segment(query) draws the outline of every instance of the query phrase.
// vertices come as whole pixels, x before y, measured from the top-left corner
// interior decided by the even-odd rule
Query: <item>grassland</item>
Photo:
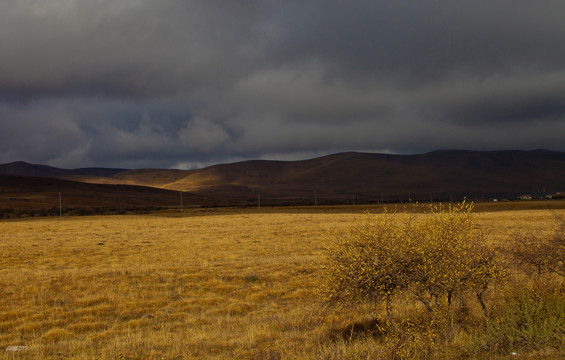
[[[37,359],[166,359],[215,358],[274,359],[299,358],[316,359],[363,358],[386,353],[390,336],[376,333],[372,325],[382,308],[328,308],[323,305],[317,288],[323,274],[319,264],[327,239],[348,227],[361,216],[360,209],[335,211],[330,208],[314,212],[305,210],[263,211],[186,212],[182,214],[160,214],[137,216],[95,216],[6,220],[0,222],[0,358]],[[486,232],[493,243],[502,244],[517,230],[545,233],[550,231],[552,216],[556,211],[565,215],[565,210],[516,210],[477,213],[477,231]],[[458,330],[449,348],[436,354],[480,357],[480,351],[469,351],[476,329]],[[562,349],[537,349],[528,355],[558,358]],[[3,350],[10,345],[24,345],[30,348],[26,351],[12,354]],[[505,291],[505,286],[492,291]]]

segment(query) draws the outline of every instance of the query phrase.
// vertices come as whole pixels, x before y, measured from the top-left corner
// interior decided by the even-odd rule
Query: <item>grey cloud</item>
[[[413,96],[416,102],[420,104],[422,112],[431,114],[444,120],[470,125],[501,123],[508,123],[512,124],[543,120],[560,122],[565,118],[565,71],[539,75],[515,76],[511,78],[496,76],[478,81],[472,81],[468,79],[459,83],[449,83],[427,89]]]
[[[29,96],[69,95],[120,96],[129,97],[166,96],[220,83],[236,75],[237,59],[245,58],[245,39],[253,40],[258,5],[250,0],[236,6],[231,2],[183,1],[176,0],[152,1],[67,1],[63,0],[43,1],[25,0],[4,5],[0,15],[0,45],[3,49],[3,70],[0,76],[0,88],[4,94],[16,91]]]
[[[86,133],[81,129],[80,125],[65,108],[56,104],[55,105],[43,103],[32,109],[21,111],[10,107],[0,106],[0,127],[2,131],[2,141],[0,141],[0,161],[5,162],[14,161],[14,159],[32,159],[38,162],[48,162],[54,164],[66,164],[81,161],[87,154],[90,148],[90,141]]]
[[[208,152],[216,148],[221,147],[229,140],[230,136],[226,130],[221,126],[205,118],[197,117],[190,120],[185,127],[180,130],[178,134],[180,142],[189,149],[194,149],[201,152]]]
[[[234,107],[244,107],[243,111],[258,112],[265,114],[275,114],[285,113],[287,122],[300,122],[305,121],[313,123],[342,122],[346,120],[350,122],[364,118],[374,118],[383,116],[391,112],[394,105],[394,99],[387,93],[379,89],[369,88],[362,89],[349,86],[339,81],[325,81],[319,68],[313,65],[307,67],[284,69],[277,69],[256,74],[237,84],[233,91],[233,97],[231,101]]]
[[[306,54],[311,58],[324,59],[333,66],[332,76],[353,76],[374,80],[399,82],[410,85],[444,78],[451,73],[461,71],[478,76],[488,76],[494,73],[511,71],[526,67],[532,69],[538,67],[561,68],[565,57],[565,51],[561,45],[565,28],[562,15],[565,10],[565,5],[559,1],[545,1],[533,3],[525,0],[515,1],[464,2],[442,1],[425,2],[400,0],[393,2],[357,1],[354,7],[339,1],[326,1],[322,7],[317,0],[286,7],[284,18],[289,24],[286,28],[285,38],[294,48],[297,53]]]
[[[194,0],[130,1],[48,0],[11,0],[0,3],[0,49],[2,56],[0,75],[0,161],[27,160],[61,166],[188,167],[219,162],[272,156],[283,159],[351,150],[399,152],[418,152],[443,148],[492,149],[511,148],[545,148],[565,150],[562,138],[565,115],[565,3],[560,0],[475,1],[471,2],[398,0],[394,2],[361,0],[349,3],[335,0],[276,1],[272,0]]]

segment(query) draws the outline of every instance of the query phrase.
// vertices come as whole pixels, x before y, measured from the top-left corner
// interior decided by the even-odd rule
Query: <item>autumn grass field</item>
[[[409,358],[415,353],[421,358],[517,358],[510,354],[486,349],[481,337],[487,326],[475,304],[470,303],[470,321],[465,325],[449,327],[450,334],[427,333],[418,323],[438,321],[408,306],[396,308],[396,316],[406,331],[415,333],[408,340],[379,325],[384,310],[378,306],[327,307],[318,289],[324,274],[320,263],[327,241],[365,215],[361,206],[351,209],[285,210],[249,209],[244,210],[167,212],[148,215],[37,218],[0,221],[0,359],[306,359]],[[478,206],[475,230],[485,233],[493,244],[503,244],[516,232],[550,233],[554,213],[565,215],[565,209],[546,209],[483,211]],[[552,359],[565,355],[565,334],[561,333],[553,342],[518,354],[520,358]],[[505,279],[487,292],[488,305],[494,309],[505,304],[503,295],[517,284]],[[7,346],[27,346],[26,350],[18,352],[5,351]],[[401,343],[404,353],[395,353],[390,350]],[[531,281],[523,276],[521,286],[526,286]]]

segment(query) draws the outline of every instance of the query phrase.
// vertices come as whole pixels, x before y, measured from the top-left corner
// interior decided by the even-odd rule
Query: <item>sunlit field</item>
[[[364,332],[383,311],[378,307],[333,308],[324,305],[318,289],[323,273],[320,263],[327,241],[365,215],[359,212],[271,212],[248,209],[244,212],[163,214],[136,216],[104,216],[21,219],[0,221],[0,358],[37,359],[189,359],[194,358],[295,359],[358,358],[387,354],[391,339],[385,334],[375,335],[373,330]],[[521,210],[496,212],[477,212],[476,231],[483,231],[493,243],[502,244],[516,231],[550,232],[554,212],[565,214],[565,210]],[[480,357],[480,352],[471,346],[477,329],[459,331],[449,348],[436,354]],[[532,351],[545,358],[557,358],[560,350],[555,348]],[[5,348],[17,345],[29,347],[24,351],[10,352]],[[501,285],[486,295],[492,297],[509,285]]]

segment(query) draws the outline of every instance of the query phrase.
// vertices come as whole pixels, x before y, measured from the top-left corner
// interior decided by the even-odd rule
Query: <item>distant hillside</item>
[[[241,192],[259,191],[267,196],[311,196],[315,192],[322,198],[351,198],[355,192],[360,199],[377,200],[382,197],[391,200],[407,200],[409,195],[415,200],[423,200],[465,196],[477,198],[484,196],[512,197],[519,193],[536,193],[565,190],[565,153],[538,150],[533,151],[505,151],[487,152],[465,151],[438,151],[420,155],[396,155],[357,153],[342,153],[309,160],[285,162],[277,161],[250,161],[213,166],[193,172],[175,182],[161,185],[165,188],[180,190],[194,190],[202,192],[227,186],[239,186]]]
[[[5,175],[0,175],[0,212],[10,209],[30,210],[59,208],[59,193],[62,193],[62,207],[68,209],[81,209],[82,213],[86,209],[129,210],[173,207],[178,208],[180,204],[180,197],[177,191],[138,186],[90,184],[53,178]],[[209,204],[207,200],[196,194],[183,194],[183,202],[185,207]]]
[[[69,176],[82,176],[107,177],[126,171],[126,169],[94,168],[66,169],[62,169],[44,165],[32,164],[21,161],[14,162],[0,165],[0,174],[7,175],[25,176],[61,178]]]
[[[399,155],[360,153],[342,153],[301,161],[272,161],[256,160],[217,165],[197,170],[171,170],[155,169],[133,170],[109,169],[87,169],[65,170],[42,166],[19,163],[0,165],[0,173],[5,173],[8,168],[14,174],[28,176],[34,174],[94,183],[117,184],[132,184],[174,190],[186,191],[204,196],[218,204],[255,202],[259,192],[266,203],[301,203],[316,200],[327,203],[345,201],[392,201],[423,200],[438,200],[459,199],[465,196],[474,200],[493,197],[512,198],[522,193],[540,196],[546,193],[565,191],[565,153],[541,150],[527,151],[490,151],[486,152],[451,150],[446,150],[417,155]]]

